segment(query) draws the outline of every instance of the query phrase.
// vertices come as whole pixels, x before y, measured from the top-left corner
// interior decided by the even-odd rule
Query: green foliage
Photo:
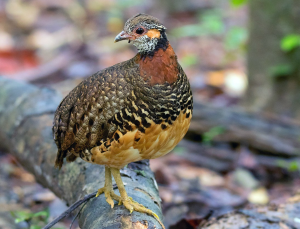
[[[283,168],[291,172],[295,172],[299,171],[300,173],[300,163],[298,161],[294,161],[288,162],[281,160],[280,159],[277,163],[279,167]]]
[[[33,214],[25,211],[17,211],[15,212],[11,212],[11,214],[15,219],[15,223],[18,223],[29,220],[30,218],[31,220],[32,215]]]
[[[203,32],[204,31],[206,31],[207,34],[213,34],[211,35],[219,34],[223,33],[225,29],[222,16],[220,12],[216,10],[208,10],[210,11],[206,11],[201,17],[200,15],[200,20]]]
[[[35,225],[31,225],[30,228],[31,229],[42,229],[42,227],[40,226]]]
[[[300,71],[300,64],[299,66],[300,58],[300,35],[298,34],[289,34],[282,38],[280,42],[280,47],[283,52],[285,52],[286,56],[286,61],[277,65],[270,68],[270,72],[271,76],[276,77],[291,76],[295,75],[295,76],[299,75]]]
[[[225,48],[228,50],[234,50],[242,48],[245,44],[248,37],[248,31],[245,29],[247,28],[239,27],[232,27],[227,33],[225,39]]]
[[[289,63],[285,63],[287,64],[281,64],[274,66],[271,67],[269,71],[270,71],[270,75],[273,77],[281,77],[286,76],[292,74],[293,70],[293,66]]]
[[[298,47],[300,47],[300,35],[295,34],[291,34],[286,36],[281,40],[281,49],[286,52],[292,51],[293,50]]]
[[[48,211],[42,211],[35,213],[30,212],[26,211],[14,211],[16,212],[11,212],[12,216],[15,218],[15,223],[19,223],[24,221],[28,221],[37,218],[41,218],[47,220],[49,216],[49,215]]]
[[[182,26],[171,31],[171,34],[176,37],[186,37],[214,35],[218,35],[224,32],[225,28],[222,16],[220,12],[215,10],[209,10],[199,15],[199,23],[195,24],[188,25]]]
[[[22,222],[27,222],[29,226],[29,229],[42,229],[44,225],[48,223],[49,216],[49,212],[48,210],[44,210],[39,212],[33,213],[29,211],[28,211],[20,210],[22,211],[17,211],[11,212],[11,215],[15,218],[15,222],[16,224]],[[60,228],[56,227],[52,229],[62,229],[64,228]]]
[[[230,0],[232,6],[234,7],[238,7],[243,5],[247,3],[249,1],[247,0]]]
[[[185,67],[196,65],[199,61],[198,62],[198,57],[194,54],[189,54],[191,55],[187,55],[182,58],[181,61],[182,66]]]
[[[214,139],[216,137],[221,134],[225,132],[225,128],[221,126],[217,126],[215,127],[214,127],[209,130],[203,134],[202,139],[203,143],[208,145],[212,144],[211,143]]]
[[[233,27],[227,27],[224,20],[226,14],[222,10],[218,9],[210,9],[212,10],[200,11],[197,17],[199,23],[182,26],[171,30],[171,35],[178,38],[183,37],[190,37],[217,36],[223,40],[224,47],[227,51],[227,61],[231,61],[236,59],[238,52],[245,52],[248,35],[248,31],[246,28],[237,26]],[[187,56],[183,58],[183,66],[186,67],[197,64],[199,61],[196,56]]]
[[[290,162],[288,169],[289,171],[294,172],[299,170],[300,172],[299,167],[299,165],[297,161],[292,161],[294,162]]]

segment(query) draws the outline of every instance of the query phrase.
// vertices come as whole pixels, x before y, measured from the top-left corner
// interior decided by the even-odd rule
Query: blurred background
[[[152,1],[122,0],[102,1],[98,0],[0,0],[0,76],[28,82],[41,87],[50,87],[61,92],[64,96],[83,79],[100,70],[133,57],[136,53],[135,47],[125,42],[114,43],[114,37],[121,31],[127,19],[140,12],[156,16],[167,28],[167,35],[192,85],[195,103],[216,108],[211,115],[218,113],[226,115],[217,117],[206,127],[194,125],[185,138],[171,154],[151,161],[151,167],[155,174],[158,183],[167,228],[196,228],[202,218],[212,210],[214,215],[219,215],[237,208],[252,204],[282,203],[300,187],[299,173],[300,173],[299,151],[281,148],[273,141],[263,144],[255,138],[260,138],[259,126],[268,125],[265,129],[269,135],[277,136],[276,127],[286,127],[285,138],[290,135],[299,142],[300,138],[292,127],[299,125],[300,111],[300,3],[295,0],[253,0],[249,1],[245,0],[156,0]],[[11,155],[0,152],[0,228],[24,228],[39,229],[67,208],[54,194],[37,184],[33,176],[24,170]],[[253,127],[253,134],[242,137],[234,134],[226,135],[226,131],[236,119],[246,120],[244,128]],[[241,110],[255,115],[253,124],[247,113],[236,113],[226,116],[233,109]],[[69,228],[72,217],[57,224],[56,228]],[[196,109],[194,115],[201,118],[200,109]]]

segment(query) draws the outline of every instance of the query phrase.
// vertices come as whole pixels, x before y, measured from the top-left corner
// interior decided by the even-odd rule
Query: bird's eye
[[[138,28],[136,31],[137,34],[142,34],[144,31],[144,29],[142,28]]]

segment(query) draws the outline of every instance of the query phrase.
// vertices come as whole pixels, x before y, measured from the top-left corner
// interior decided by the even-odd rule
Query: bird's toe
[[[122,200],[123,205],[130,211],[131,214],[134,210],[135,211],[148,214],[154,217],[159,222],[163,229],[164,227],[164,226],[157,214],[152,211],[141,204],[135,201],[130,197],[128,199],[124,200]]]

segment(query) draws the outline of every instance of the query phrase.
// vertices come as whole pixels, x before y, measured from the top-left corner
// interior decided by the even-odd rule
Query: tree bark
[[[52,136],[52,125],[54,113],[62,98],[54,91],[46,88],[41,89],[29,84],[6,79],[0,77],[0,149],[15,156],[18,160],[29,172],[33,173],[37,181],[52,191],[59,197],[65,200],[69,206],[70,205],[85,195],[93,192],[104,185],[104,167],[87,163],[79,159],[72,163],[65,164],[60,172],[54,167],[54,163],[57,149]],[[80,213],[78,219],[80,227],[85,229],[100,228],[147,228],[142,225],[148,225],[148,228],[161,228],[160,224],[152,217],[148,215],[134,212],[131,215],[128,210],[116,203],[113,209],[106,203],[104,195],[100,195],[100,197],[89,200]],[[160,200],[158,193],[157,185],[152,172],[149,167],[149,161],[140,161],[142,162],[132,163],[122,170],[121,173],[127,192],[132,198],[155,212],[162,219]]]
[[[247,109],[255,112],[260,111],[277,114],[279,116],[292,117],[298,119],[300,118],[300,108],[299,104],[300,98],[300,70],[299,66],[300,58],[300,47],[290,52],[284,52],[281,48],[281,40],[286,36],[292,34],[296,34],[300,35],[300,29],[299,25],[300,17],[300,4],[298,0],[264,0],[249,0],[250,14],[250,34],[248,48],[248,64],[249,86],[246,94],[244,98],[244,104]]]

